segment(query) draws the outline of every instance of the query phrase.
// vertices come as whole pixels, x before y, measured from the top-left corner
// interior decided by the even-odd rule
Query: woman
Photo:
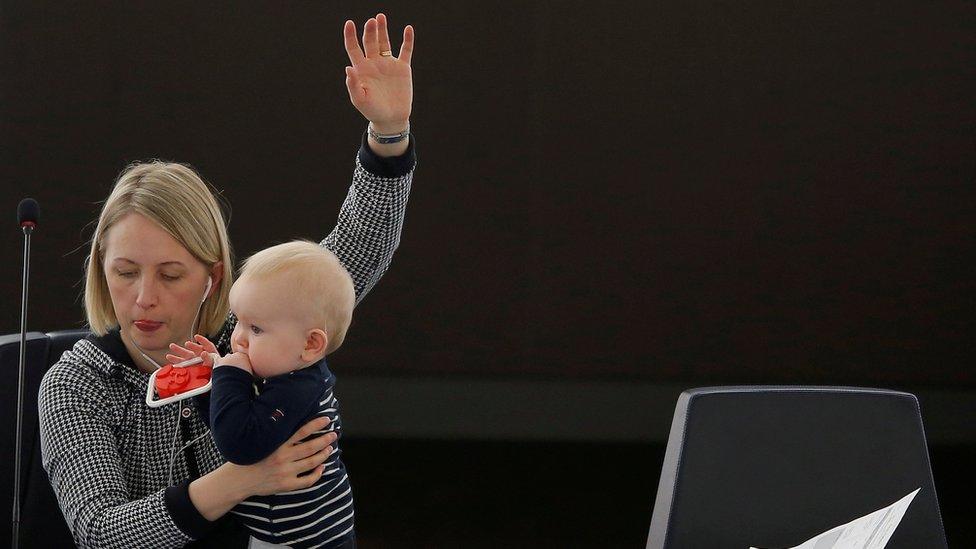
[[[213,522],[249,496],[298,490],[313,484],[321,475],[339,427],[320,420],[311,421],[267,459],[249,467],[223,462],[196,408],[187,402],[149,409],[143,401],[150,374],[164,361],[170,343],[184,343],[193,332],[208,334],[225,353],[236,319],[228,311],[227,299],[233,276],[230,249],[223,217],[211,191],[192,169],[178,164],[156,162],[130,166],[120,176],[99,217],[86,267],[85,307],[93,335],[79,342],[46,373],[38,396],[43,463],[77,546],[87,547],[180,547],[196,539],[207,545],[234,545]],[[412,100],[411,59],[414,29],[407,25],[398,57],[393,57],[384,14],[366,21],[361,49],[353,22],[344,24],[345,47],[353,66],[346,67],[346,82],[352,104],[370,121],[367,137],[359,153],[350,191],[342,206],[337,227],[320,243],[336,254],[353,277],[358,302],[383,274],[398,243],[415,161],[408,124]],[[355,546],[352,529],[328,546]],[[304,442],[299,442],[317,431],[326,435]],[[228,526],[238,538],[241,530]]]

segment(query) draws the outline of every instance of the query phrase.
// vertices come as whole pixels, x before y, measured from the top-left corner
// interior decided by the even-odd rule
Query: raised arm
[[[406,130],[409,126],[413,95],[411,62],[414,45],[414,29],[409,25],[404,28],[403,39],[398,55],[393,57],[385,15],[379,14],[365,22],[362,45],[358,41],[355,24],[350,20],[345,23],[343,31],[345,48],[351,64],[345,68],[347,89],[351,102],[369,123],[356,159],[351,185],[339,212],[336,226],[319,244],[335,253],[352,277],[357,305],[386,272],[399,244],[416,162],[415,144],[411,134],[397,143],[382,144],[370,134],[393,135]],[[230,352],[230,336],[238,320],[231,311],[224,325],[213,339],[221,353]]]
[[[389,144],[380,143],[373,134],[384,136],[399,134],[408,130],[412,103],[412,82],[411,61],[414,43],[414,29],[408,25],[403,31],[403,40],[398,56],[393,56],[385,15],[379,14],[366,22],[360,46],[353,21],[346,21],[343,31],[345,48],[352,65],[346,67],[346,86],[352,103],[369,122],[370,127],[357,158],[352,184],[340,211],[337,226],[321,243],[339,257],[353,278],[357,304],[385,273],[399,242],[416,160],[414,145],[409,134],[405,139]]]

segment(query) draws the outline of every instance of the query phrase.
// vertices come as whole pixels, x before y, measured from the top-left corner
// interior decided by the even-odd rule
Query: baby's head
[[[350,323],[355,300],[353,284],[348,273],[334,254],[316,244],[305,241],[294,241],[265,249],[247,259],[230,293],[230,306],[239,321],[231,337],[232,350],[247,354],[255,375],[264,378],[293,371],[313,363],[340,347]]]

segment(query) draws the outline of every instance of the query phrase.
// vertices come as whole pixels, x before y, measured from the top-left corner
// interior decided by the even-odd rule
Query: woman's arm
[[[304,488],[318,480],[323,472],[320,466],[331,454],[336,435],[332,433],[300,443],[307,435],[324,430],[329,422],[328,418],[320,418],[309,422],[269,457],[255,465],[245,467],[226,464],[192,482],[168,487],[161,486],[144,497],[134,499],[122,471],[122,461],[116,439],[120,425],[113,423],[116,414],[112,409],[108,392],[93,376],[92,370],[77,362],[59,362],[47,372],[41,384],[38,402],[43,464],[75,542],[80,547],[180,547],[206,533],[213,521],[251,495],[269,494]],[[148,459],[163,459],[157,464],[159,471],[165,471],[165,458],[144,456]],[[311,470],[311,474],[299,476],[302,472]],[[153,467],[147,461],[142,467]]]
[[[399,166],[395,163],[382,163],[364,147],[359,153],[353,177],[353,182],[340,210],[336,227],[320,244],[336,254],[353,279],[357,305],[385,273],[399,244],[413,173],[413,159],[409,158],[399,164],[409,164],[409,172],[397,175]]]
[[[176,524],[167,509],[162,488],[139,499],[133,499],[123,476],[109,407],[105,405],[107,394],[99,385],[86,378],[83,365],[63,362],[54,366],[46,373],[39,391],[39,416],[43,464],[75,542],[80,547],[180,547],[192,540]]]
[[[412,136],[394,144],[381,144],[366,133],[357,156],[351,185],[339,213],[336,226],[319,244],[336,254],[353,279],[357,305],[385,273],[399,244],[416,162],[415,145]],[[412,75],[411,62],[414,46],[414,29],[409,24],[404,28],[403,41],[397,57],[381,54],[392,51],[385,14],[379,14],[365,23],[361,48],[353,21],[345,22],[343,31],[345,48],[351,64],[346,67],[346,86],[352,103],[380,135],[389,135],[401,132],[408,127],[412,106]],[[226,321],[213,340],[222,354],[230,351],[230,334],[238,321],[230,311]]]
[[[371,137],[367,137],[358,155],[352,185],[339,213],[337,227],[320,243],[337,255],[353,278],[357,304],[385,273],[398,246],[415,165],[415,148],[409,135],[405,140],[391,144],[381,144]],[[347,21],[343,29],[345,47],[351,63],[346,69],[346,85],[352,103],[371,124],[375,132],[384,135],[399,133],[407,128],[412,106],[412,73],[410,64],[414,45],[414,30],[409,24],[404,30],[399,56],[393,57],[385,15],[379,14],[365,23],[361,47],[352,21]]]

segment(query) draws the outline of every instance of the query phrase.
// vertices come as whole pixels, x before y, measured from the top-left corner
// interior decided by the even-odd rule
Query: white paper
[[[883,549],[901,521],[907,509],[921,488],[909,493],[902,498],[888,506],[825,532],[801,544],[789,549]],[[753,546],[749,549],[758,549]]]

